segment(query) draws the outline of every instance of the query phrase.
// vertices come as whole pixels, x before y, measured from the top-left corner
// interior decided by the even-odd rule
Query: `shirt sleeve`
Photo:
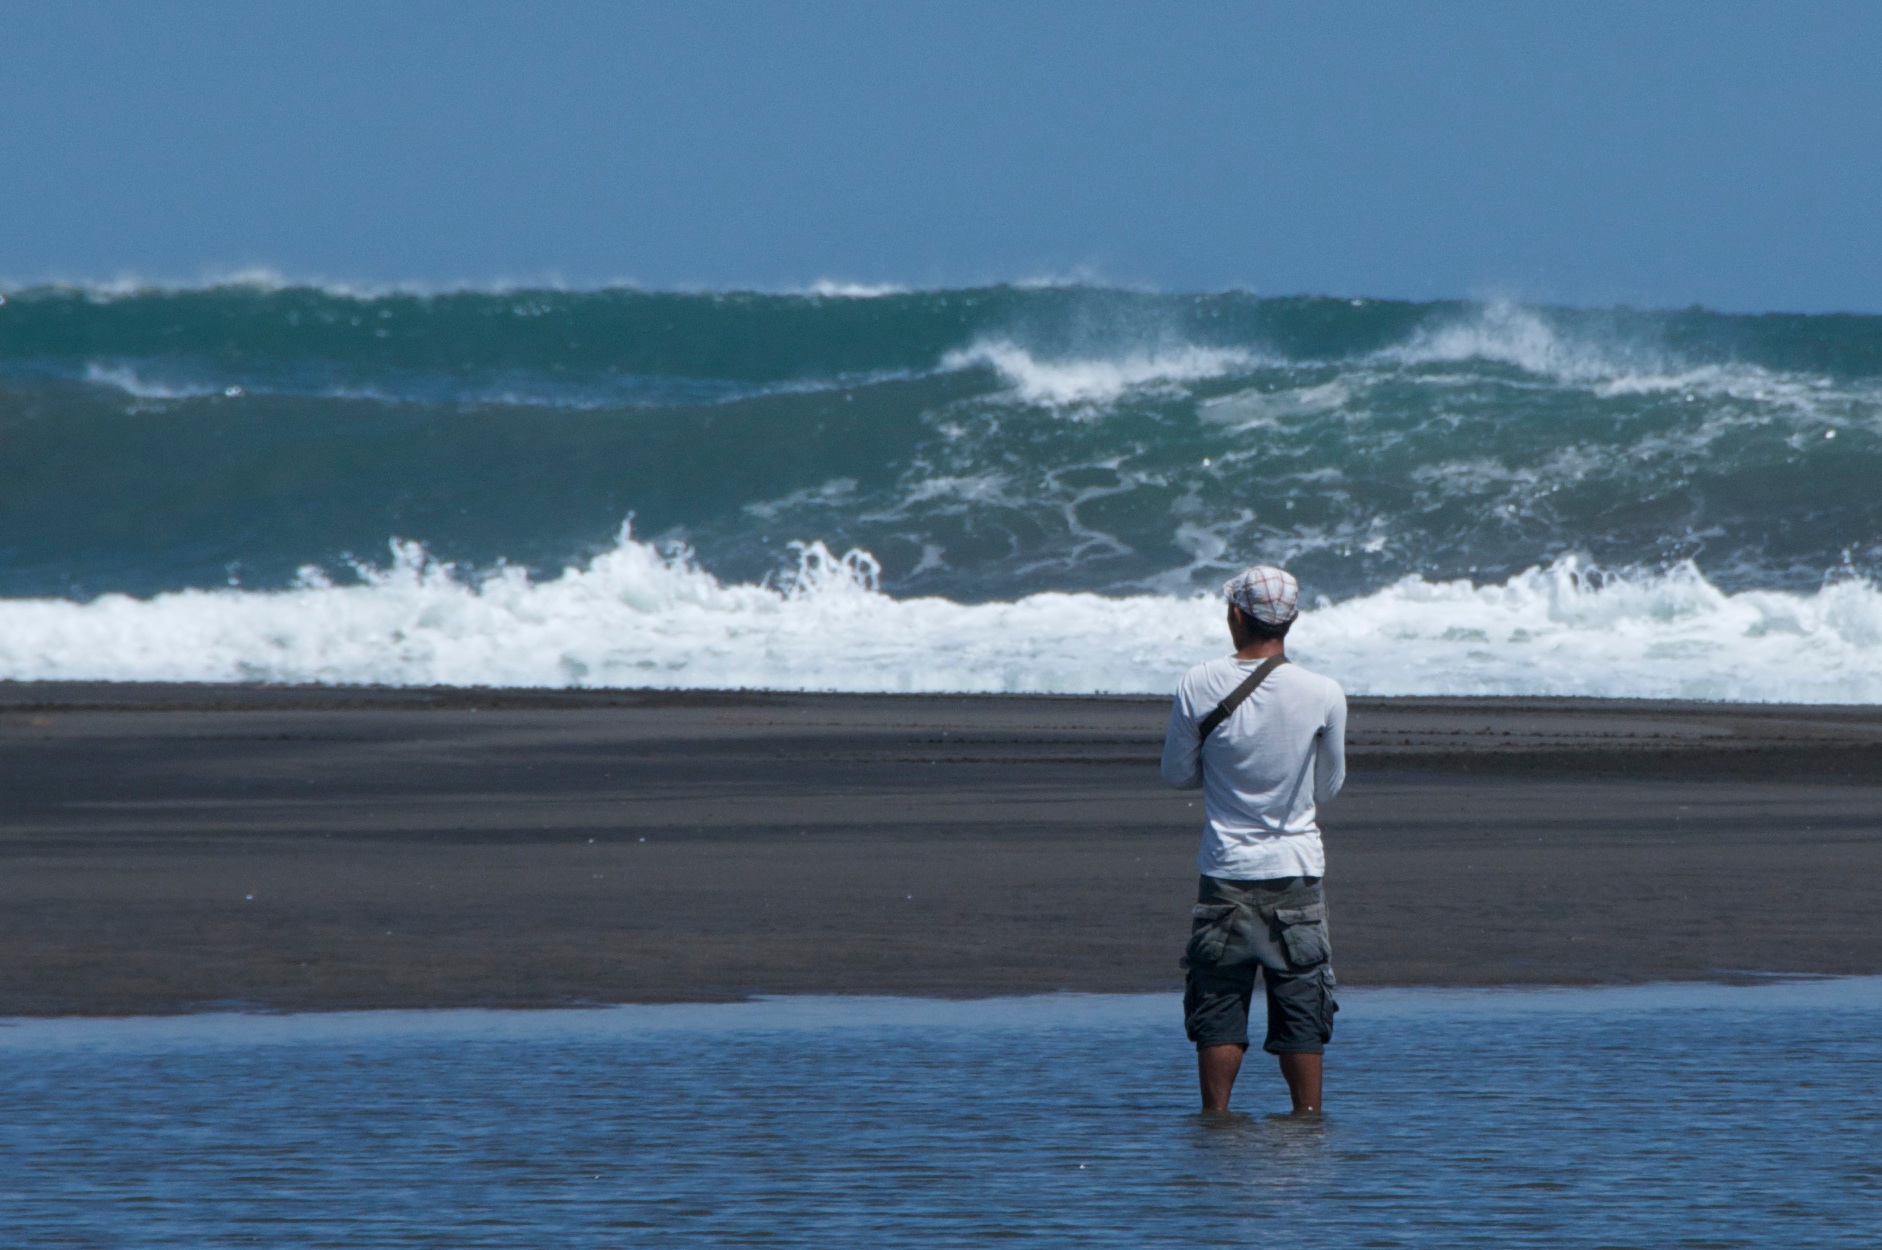
[[[1340,792],[1345,778],[1345,733],[1347,710],[1344,692],[1335,686],[1322,727],[1316,738],[1315,777],[1314,791],[1316,804],[1324,803]]]
[[[1195,720],[1190,714],[1185,690],[1179,688],[1172,705],[1161,762],[1161,776],[1168,785],[1178,789],[1196,789],[1202,786],[1200,759],[1201,740]]]

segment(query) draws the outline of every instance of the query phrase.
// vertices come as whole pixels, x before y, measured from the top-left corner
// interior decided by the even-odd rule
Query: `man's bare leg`
[[[1204,1112],[1222,1112],[1228,1109],[1232,1091],[1247,1049],[1244,1045],[1225,1044],[1198,1048],[1198,1062],[1202,1104]],[[1278,1058],[1281,1072],[1287,1084],[1292,1102],[1292,1113],[1297,1115],[1318,1114],[1322,1108],[1323,1080],[1323,1055],[1313,1053],[1282,1053]]]
[[[1323,1055],[1318,1053],[1283,1053],[1278,1056],[1281,1072],[1288,1086],[1292,1102],[1292,1111],[1294,1115],[1317,1114],[1321,1111],[1322,1099]]]
[[[1239,1044],[1219,1044],[1201,1047],[1197,1051],[1202,1107],[1205,1112],[1223,1112],[1228,1109],[1231,1093],[1247,1047]]]

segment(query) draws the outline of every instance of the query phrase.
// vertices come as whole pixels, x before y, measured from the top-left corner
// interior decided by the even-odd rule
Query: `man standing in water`
[[[1298,614],[1298,582],[1278,567],[1256,566],[1225,583],[1229,630],[1237,652],[1192,668],[1179,682],[1161,763],[1162,777],[1174,787],[1203,789],[1206,821],[1198,858],[1201,880],[1186,956],[1185,1031],[1197,1047],[1203,1110],[1224,1112],[1249,1042],[1248,1016],[1258,970],[1264,980],[1267,1012],[1265,1049],[1277,1056],[1297,1114],[1318,1114],[1322,1104],[1322,1056],[1337,1008],[1323,893],[1324,858],[1316,807],[1337,793],[1344,779],[1345,696],[1336,682],[1287,662],[1283,639]]]

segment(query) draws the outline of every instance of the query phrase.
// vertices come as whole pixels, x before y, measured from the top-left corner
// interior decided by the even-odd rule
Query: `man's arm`
[[[1314,787],[1316,804],[1324,803],[1339,793],[1345,778],[1345,732],[1347,711],[1344,693],[1336,688],[1334,696],[1329,706],[1326,718],[1316,740],[1315,783]]]
[[[1190,714],[1185,693],[1180,689],[1173,701],[1161,763],[1161,776],[1166,783],[1177,789],[1195,789],[1203,786],[1200,762],[1201,739],[1194,719]]]

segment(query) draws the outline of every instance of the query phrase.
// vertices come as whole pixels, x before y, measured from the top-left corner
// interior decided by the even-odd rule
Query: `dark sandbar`
[[[1161,698],[862,696],[719,693],[424,691],[0,682],[0,1015],[147,1013],[238,1005],[290,1009],[724,1000],[760,993],[1006,994],[1053,990],[1129,992],[1173,989],[1194,881],[1197,796],[1165,791],[1154,774],[1166,705]],[[1354,700],[1349,791],[1325,814],[1338,967],[1346,983],[1372,985],[1632,982],[1785,973],[1882,973],[1882,710],[1539,699]]]

